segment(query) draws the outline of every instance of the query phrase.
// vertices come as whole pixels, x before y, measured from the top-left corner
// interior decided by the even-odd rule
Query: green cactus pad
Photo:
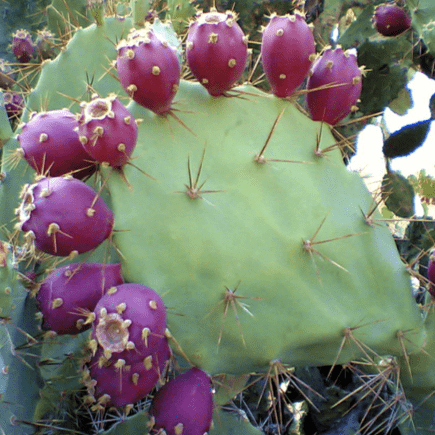
[[[422,38],[432,56],[435,56],[435,3],[431,0],[406,0],[406,3],[411,13],[412,21],[411,25],[415,30],[420,38]]]
[[[9,138],[12,134],[12,130],[4,104],[4,98],[3,91],[0,91],[0,162],[1,160],[1,156],[2,151],[1,151],[4,144]]]
[[[23,116],[23,120],[27,119],[29,111],[52,110],[67,107],[74,112],[80,111],[78,105],[70,99],[84,100],[89,99],[93,91],[105,96],[111,92],[119,93],[125,95],[115,77],[116,71],[112,69],[109,60],[114,60],[117,54],[116,47],[116,41],[126,35],[131,27],[131,19],[106,18],[102,26],[91,25],[85,29],[79,29],[67,45],[67,49],[52,61],[43,64],[37,87],[30,93]]]
[[[212,373],[224,372],[238,374],[265,369],[271,360],[278,359],[294,365],[330,365],[337,357],[345,328],[366,324],[354,333],[370,347],[382,346],[399,353],[396,330],[416,328],[421,322],[417,307],[412,301],[409,279],[387,228],[367,224],[362,212],[368,214],[373,201],[359,176],[346,170],[337,149],[320,158],[314,154],[321,125],[310,120],[290,103],[271,97],[249,86],[239,89],[247,93],[241,98],[211,98],[199,84],[182,82],[178,95],[179,110],[195,108],[193,114],[176,113],[196,136],[173,120],[155,116],[133,102],[129,107],[133,115],[143,119],[134,164],[157,180],[152,180],[130,165],[123,170],[131,188],[114,172],[108,182],[115,217],[115,242],[124,257],[123,272],[127,280],[146,284],[162,294],[168,309],[169,329],[191,362]],[[255,162],[276,119],[283,113],[264,153],[265,163]],[[196,200],[186,194],[186,183],[199,186],[206,180]],[[339,361],[346,361],[355,356],[355,346],[343,346]],[[332,137],[323,126],[320,150],[334,144]],[[302,245],[316,234],[311,251]],[[203,154],[202,170],[196,185],[196,178]],[[266,159],[300,161],[294,163]],[[189,182],[188,161],[192,174]],[[328,243],[315,243],[335,238]]]
[[[190,20],[192,20],[195,15],[196,11],[195,7],[193,5],[194,1],[184,0],[185,1],[173,0],[168,0],[167,5],[168,9],[167,14],[171,20],[173,25],[176,32],[180,34],[186,30]]]
[[[19,282],[12,247],[0,242],[0,251],[0,363],[0,433],[21,435],[33,433],[33,428],[21,423],[25,421],[32,421],[34,408],[39,398],[39,391],[43,383],[37,367],[37,362],[39,351],[38,341],[33,338],[38,333],[35,315],[37,307],[29,300],[28,293]]]
[[[130,417],[126,418],[122,421],[103,433],[100,435],[128,435],[145,434],[149,433],[147,429],[149,427],[150,421],[149,416],[144,412],[140,412]]]
[[[382,193],[382,197],[388,209],[399,217],[408,218],[415,214],[414,201],[414,190],[410,182],[402,175],[398,172],[390,171],[383,176],[381,189]]]
[[[264,433],[259,427],[255,427],[248,421],[246,417],[237,414],[232,412],[228,412],[220,409],[216,409],[213,416],[213,425],[209,432],[210,435],[261,435]]]
[[[86,0],[53,0],[51,4],[46,8],[46,12],[49,30],[58,35],[67,37],[75,28],[87,26],[92,23],[92,17],[87,14]]]

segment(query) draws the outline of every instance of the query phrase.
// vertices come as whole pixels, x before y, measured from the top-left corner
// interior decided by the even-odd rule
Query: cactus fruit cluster
[[[131,1],[130,10],[115,2],[88,1],[86,9],[96,22],[80,27],[84,2],[70,0],[58,38],[68,40],[55,58],[41,62],[28,92],[19,125],[1,124],[0,213],[0,339],[0,433],[65,433],[201,435],[260,434],[263,415],[269,423],[267,433],[381,433],[422,434],[435,429],[433,408],[435,341],[433,295],[433,229],[423,222],[409,222],[409,250],[395,240],[359,174],[350,172],[342,161],[347,147],[353,148],[349,125],[366,118],[357,106],[369,107],[363,88],[371,87],[370,68],[360,63],[369,43],[385,56],[382,46],[407,51],[409,31],[383,37],[372,26],[374,5],[346,7],[346,14],[325,8],[313,29],[306,23],[304,7],[292,5],[287,14],[264,17],[258,43],[246,35],[235,11],[216,8],[195,11],[190,1],[161,10],[147,1]],[[398,216],[413,217],[413,210],[402,205],[410,184],[388,168],[391,153],[381,196],[382,202]],[[344,27],[336,47],[321,46],[325,11],[336,13],[335,25]],[[257,410],[229,412],[227,405],[242,401],[256,393]],[[351,392],[330,379],[340,370],[353,375]],[[190,25],[178,25],[180,36],[160,15],[183,17]],[[24,80],[22,68],[16,73],[3,67],[5,80]],[[424,296],[413,296],[411,276],[418,279]],[[266,85],[257,86],[255,68],[264,69]],[[411,9],[413,27],[419,9]],[[431,25],[423,24],[426,40]]]

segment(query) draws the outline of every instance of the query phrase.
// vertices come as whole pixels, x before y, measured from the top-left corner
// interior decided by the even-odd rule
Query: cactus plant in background
[[[239,79],[231,76],[217,94],[196,80],[181,79],[180,44],[187,32],[179,35],[158,19],[174,13],[147,1],[131,1],[132,14],[117,15],[121,5],[113,1],[84,8],[97,22],[89,25],[80,1],[70,1],[60,13],[57,0],[50,7],[50,29],[65,45],[56,58],[37,64],[24,111],[13,135],[10,125],[2,127],[0,194],[0,293],[2,324],[0,428],[4,433],[156,433],[161,429],[177,435],[208,432],[212,435],[275,433],[386,433],[422,434],[433,429],[435,341],[430,287],[432,270],[420,273],[434,240],[432,227],[411,222],[400,252],[360,176],[345,169],[341,149],[353,144],[333,125],[373,114],[369,91],[361,93],[360,112],[348,114],[358,95],[347,101],[335,96],[331,108],[320,98],[314,104],[321,114],[332,113],[332,118],[316,117],[311,98],[321,88],[340,89],[340,75],[316,85],[307,75],[314,49],[301,5],[289,5],[284,25],[300,24],[303,29],[305,73],[283,95],[265,92],[249,82],[225,92]],[[59,159],[33,166],[21,158],[14,167],[9,156],[22,146],[36,112],[52,113],[66,107],[77,116],[74,132],[79,146],[100,164],[86,183],[70,175],[46,173]],[[360,59],[412,68],[387,50],[406,55],[411,32],[388,38],[378,35],[370,24],[375,5],[327,1],[319,17],[334,15],[344,49],[354,46],[361,55],[344,58],[353,62],[352,72],[343,80],[361,88]],[[381,197],[397,215],[412,215],[400,174],[388,172]],[[56,128],[37,130],[32,146],[36,149],[56,132]],[[417,305],[409,277],[418,278],[425,295]],[[262,46],[262,60],[265,71],[275,58]],[[261,59],[255,58],[244,75],[251,79]],[[244,64],[245,42],[239,31],[235,44],[244,49],[239,63]],[[297,32],[298,26],[288,32],[273,31],[270,40]],[[210,56],[206,71],[223,73]],[[361,85],[370,90],[376,75],[366,76]],[[54,328],[64,312],[63,326],[72,319],[72,328]],[[429,44],[429,24],[419,30]],[[395,97],[393,90],[382,101],[383,107]],[[106,129],[115,140],[103,144]],[[168,418],[161,416],[161,407],[172,410]],[[97,274],[89,279],[87,270],[97,266]],[[325,53],[342,53],[341,48],[325,49]],[[376,47],[376,59],[369,57],[370,47]],[[386,81],[396,80],[387,67]],[[124,158],[107,158],[120,150]],[[287,99],[298,86],[304,91]],[[193,38],[193,51],[203,43]],[[249,42],[255,57],[260,48]],[[217,3],[215,15],[226,10]],[[253,402],[242,413],[242,402]],[[181,9],[193,12],[189,1]],[[413,24],[419,13],[412,9]],[[309,91],[305,101],[305,80]]]
[[[405,11],[397,5],[391,4],[381,4],[376,7],[374,16],[373,17],[373,23],[379,33],[385,36],[395,36],[411,28],[411,20]]]

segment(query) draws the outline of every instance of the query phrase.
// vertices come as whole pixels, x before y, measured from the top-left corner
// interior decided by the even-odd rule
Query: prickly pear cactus
[[[261,433],[260,428],[220,408],[253,383],[262,386],[257,408],[270,394],[269,417],[276,423],[275,433],[284,433],[291,419],[291,431],[302,434],[307,411],[336,409],[316,421],[321,425],[346,410],[348,395],[362,402],[376,384],[394,398],[376,414],[377,393],[355,431],[371,434],[373,422],[386,409],[426,400],[415,416],[415,425],[406,420],[407,412],[393,418],[385,433],[398,421],[404,434],[419,434],[432,427],[434,352],[433,307],[419,307],[412,294],[410,273],[415,275],[415,264],[403,263],[393,239],[361,177],[345,168],[338,131],[325,122],[313,121],[298,104],[304,93],[298,85],[290,97],[279,98],[248,83],[225,89],[223,96],[212,96],[200,82],[181,79],[164,111],[143,107],[120,82],[121,60],[128,66],[133,49],[121,50],[131,29],[144,27],[142,21],[152,21],[151,4],[131,1],[132,17],[102,17],[100,7],[97,22],[77,30],[56,58],[42,63],[37,83],[26,97],[26,107],[13,137],[9,128],[2,128],[0,203],[0,301],[2,324],[1,430],[5,433],[32,433],[24,423],[43,431],[58,421],[63,430],[92,430],[96,433],[154,433],[160,428],[179,435],[196,419],[181,403],[175,408],[186,414],[162,424],[149,399],[159,397],[180,374],[202,371],[208,399],[215,389],[213,425],[209,404],[204,429],[216,435]],[[53,186],[85,181],[61,179],[10,158],[19,146],[19,135],[37,112],[66,108],[86,122],[86,110],[92,108],[90,131],[77,129],[78,138],[91,149],[106,128],[117,133],[116,120],[129,118],[125,125],[134,125],[134,138],[123,160],[95,157],[96,173],[86,180],[93,201],[86,209],[90,219],[102,200],[110,213],[97,228],[105,234],[96,244],[79,245],[98,232],[84,226],[84,219],[62,232],[62,225],[54,226],[55,216],[31,229],[38,240],[29,240],[27,221],[50,212],[40,205]],[[52,270],[69,271],[91,262],[121,264],[122,276],[97,302],[71,310],[81,315],[72,334],[55,333],[41,317],[67,303],[59,295],[42,311],[42,302]],[[384,50],[400,52],[409,46],[406,34],[390,44],[366,27],[373,5],[354,6],[359,15],[342,35],[351,48],[353,34],[374,44],[381,59],[409,67]],[[350,394],[324,385],[307,367],[329,366],[330,374],[340,365],[352,369],[361,382]],[[178,60],[182,47],[171,27],[157,20],[144,26],[159,34],[159,47],[175,46]],[[69,224],[84,201],[76,199],[56,210],[60,220]],[[348,3],[324,2],[331,8],[325,16],[343,18]],[[166,72],[155,50],[150,72],[164,79]],[[158,294],[143,304],[139,296],[126,290],[145,288]],[[115,426],[109,427],[107,409],[118,408]],[[158,327],[147,326],[144,313],[156,315]],[[290,388],[298,391],[300,400],[288,405]],[[32,289],[27,290],[17,281],[18,276],[28,277]],[[79,408],[79,424],[67,416]],[[73,23],[63,20],[68,32],[60,32],[65,39]],[[106,11],[116,10],[114,2],[107,2]],[[49,248],[37,243],[46,237]],[[112,150],[120,151],[118,137]],[[190,1],[179,10],[191,10]],[[31,358],[21,350],[31,348]],[[140,93],[140,77],[134,85]]]

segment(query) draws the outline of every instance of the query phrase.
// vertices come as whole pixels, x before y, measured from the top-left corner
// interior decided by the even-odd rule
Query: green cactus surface
[[[34,410],[39,399],[39,390],[44,384],[38,370],[37,365],[39,351],[38,346],[38,340],[34,338],[38,333],[36,315],[36,308],[29,300],[28,293],[21,284],[19,280],[15,255],[11,246],[3,241],[0,241],[0,346],[0,433],[5,434],[13,434],[21,435],[34,433],[32,427],[21,423],[26,422],[32,422]]]
[[[250,87],[238,89],[249,95],[245,98],[210,98],[198,84],[183,83],[178,94],[181,103],[194,100],[197,114],[178,114],[196,136],[177,123],[153,116],[133,103],[129,107],[134,116],[145,119],[141,126],[135,164],[158,180],[147,179],[133,167],[125,168],[124,173],[132,189],[116,173],[110,176],[108,183],[118,230],[128,230],[115,234],[115,242],[124,257],[123,271],[128,280],[149,285],[164,295],[169,311],[170,329],[191,362],[213,373],[224,372],[239,374],[266,368],[271,359],[281,359],[296,365],[319,365],[332,363],[337,356],[345,328],[366,324],[354,333],[369,346],[399,350],[395,331],[413,329],[422,323],[417,307],[413,305],[407,283],[409,279],[387,229],[369,225],[361,212],[369,213],[372,200],[358,175],[348,172],[342,163],[340,151],[336,149],[322,157],[315,154],[321,126],[309,120],[292,105],[263,94]],[[276,118],[283,114],[264,153],[264,163],[256,162]],[[319,149],[326,148],[336,143],[323,128]],[[342,349],[339,361],[349,359],[355,350],[351,345]],[[358,297],[363,294],[373,303],[368,304]],[[204,180],[208,182],[198,191],[194,191]],[[256,135],[249,134],[255,124]],[[249,305],[246,311],[241,304]]]
[[[430,0],[406,0],[406,4],[411,12],[412,21],[412,25],[420,38],[422,38],[431,54],[435,56],[435,4]]]
[[[49,28],[67,42],[56,58],[42,63],[26,96],[26,106],[20,121],[26,122],[32,112],[65,108],[78,114],[80,101],[89,101],[94,92],[104,97],[114,92],[139,122],[137,145],[130,161],[120,169],[100,165],[97,173],[86,180],[113,210],[116,224],[110,239],[93,252],[62,260],[26,250],[16,227],[20,191],[38,175],[23,160],[13,163],[21,125],[13,130],[0,110],[0,338],[0,434],[82,433],[87,423],[90,432],[111,435],[152,433],[147,409],[155,391],[139,402],[114,411],[93,407],[79,374],[86,347],[90,348],[89,331],[62,337],[42,330],[35,296],[39,284],[53,267],[73,261],[121,262],[124,281],[149,286],[162,296],[167,310],[169,340],[174,353],[167,378],[194,365],[212,375],[215,406],[211,435],[255,435],[265,432],[234,405],[256,381],[260,390],[257,408],[266,406],[278,433],[304,434],[306,420],[344,435],[368,434],[378,399],[387,411],[398,412],[388,428],[398,424],[402,434],[422,435],[435,428],[435,338],[434,311],[429,294],[415,301],[410,275],[418,276],[422,288],[428,284],[423,271],[434,243],[433,226],[411,221],[403,239],[395,241],[361,175],[348,170],[343,162],[352,145],[341,138],[353,135],[370,121],[368,117],[336,129],[310,119],[300,105],[304,93],[281,100],[248,82],[214,98],[197,82],[182,79],[170,111],[161,117],[132,101],[120,85],[115,65],[116,44],[160,2],[130,1],[131,16],[99,17],[93,25],[83,0],[54,1],[47,11]],[[325,0],[314,27],[318,45],[323,46],[333,28],[339,27],[344,48],[357,48],[360,64],[367,66],[359,114],[370,115],[390,104],[403,89],[413,72],[411,32],[392,38],[379,37],[370,24],[374,3]],[[388,170],[381,195],[389,210],[402,218],[414,218],[412,185],[430,190],[424,177],[409,180]],[[407,1],[414,28],[431,51],[433,10],[429,0]],[[186,0],[178,6],[172,0],[158,15],[175,18],[183,33],[183,20],[194,14],[194,3]],[[324,369],[351,371],[360,384],[352,381],[353,392],[325,380]],[[156,18],[152,28],[178,49],[179,60],[183,61],[183,47],[171,25]],[[241,14],[255,30],[271,2],[258,1],[251,14]],[[104,11],[128,10],[127,5],[108,0]],[[352,401],[370,403],[364,416]],[[21,281],[28,274],[32,285],[27,290]],[[284,414],[288,420],[286,430],[278,426]],[[287,403],[296,389],[299,397]]]

